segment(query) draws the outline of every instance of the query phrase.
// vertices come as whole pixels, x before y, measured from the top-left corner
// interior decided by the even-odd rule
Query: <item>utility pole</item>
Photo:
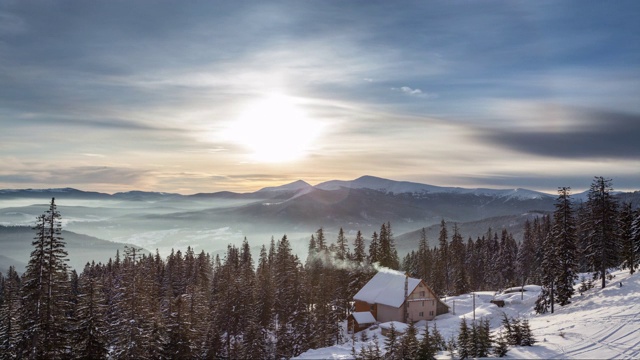
[[[475,302],[475,292],[472,292],[473,302],[473,320],[475,324],[475,307],[476,309]]]

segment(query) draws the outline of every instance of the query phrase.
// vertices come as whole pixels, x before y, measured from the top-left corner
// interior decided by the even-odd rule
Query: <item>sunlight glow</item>
[[[296,160],[305,156],[322,131],[321,123],[309,118],[305,112],[297,105],[295,99],[278,94],[270,96],[248,106],[230,126],[227,132],[227,136],[230,140],[243,146],[250,150],[252,160],[260,162],[284,162]]]

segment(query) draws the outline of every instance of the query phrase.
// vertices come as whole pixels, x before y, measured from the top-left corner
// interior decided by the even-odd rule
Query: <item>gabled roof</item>
[[[366,324],[375,323],[376,321],[371,312],[367,311],[363,312],[355,312],[351,314],[355,320],[358,324]]]
[[[366,302],[370,304],[381,304],[395,307],[397,308],[401,306],[405,300],[404,292],[405,278],[405,274],[401,272],[392,270],[386,270],[377,273],[354,297],[354,300]],[[412,293],[421,281],[420,279],[408,277],[408,294]]]

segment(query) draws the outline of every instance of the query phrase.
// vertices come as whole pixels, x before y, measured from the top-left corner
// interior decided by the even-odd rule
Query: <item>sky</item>
[[[107,192],[138,190],[189,193],[224,191],[248,192],[301,179],[313,184],[334,179],[349,180],[365,175],[444,186],[533,189],[550,192],[567,185],[577,191],[587,189],[596,175],[612,179],[614,190],[640,190],[640,2],[636,1],[192,1],[0,1],[0,188],[39,188],[66,187]]]

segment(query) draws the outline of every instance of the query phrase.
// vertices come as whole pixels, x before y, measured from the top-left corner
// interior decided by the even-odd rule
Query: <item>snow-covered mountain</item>
[[[496,189],[476,188],[472,189],[456,187],[444,187],[405,181],[397,181],[366,175],[351,181],[333,180],[316,185],[315,188],[326,190],[337,190],[341,188],[362,189],[370,189],[395,194],[410,193],[418,196],[428,194],[446,193],[457,194],[468,194],[488,196],[493,196],[501,198],[526,199],[539,199],[553,197],[545,193],[520,188],[512,189]]]
[[[302,180],[297,180],[297,181],[283,185],[279,186],[271,187],[266,187],[257,191],[260,192],[273,192],[290,191],[294,191],[307,190],[312,188],[312,186],[306,182]]]

